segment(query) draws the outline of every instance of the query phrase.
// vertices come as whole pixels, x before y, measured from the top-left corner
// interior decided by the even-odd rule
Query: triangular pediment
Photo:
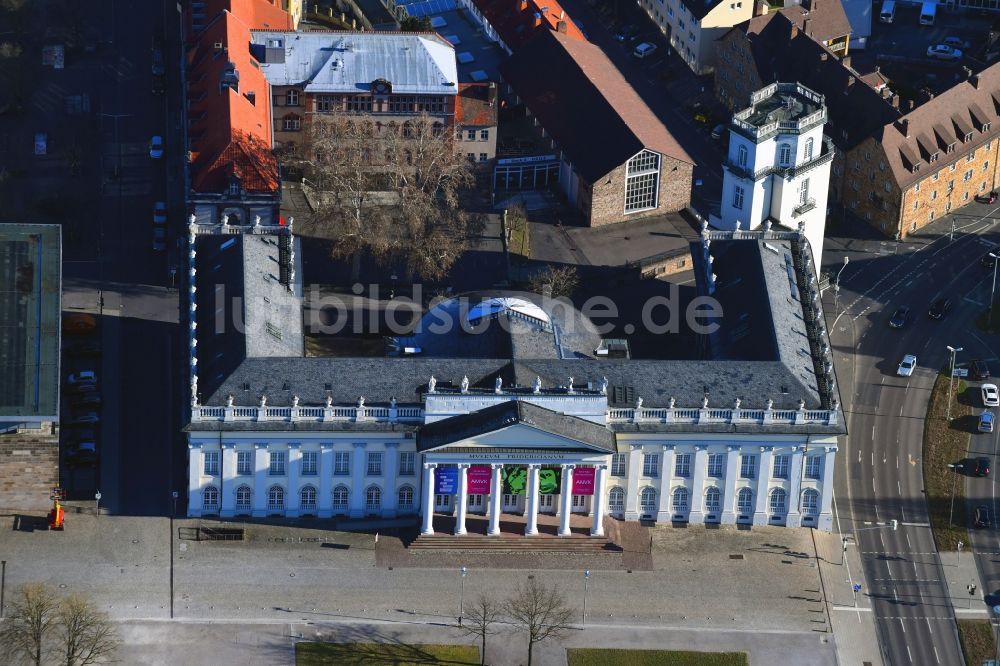
[[[476,448],[491,449],[497,448],[510,449],[531,449],[576,450],[585,449],[597,452],[606,452],[605,448],[573,438],[545,431],[530,425],[520,423],[504,428],[486,432],[426,450],[431,451],[445,448],[460,447],[464,449]]]

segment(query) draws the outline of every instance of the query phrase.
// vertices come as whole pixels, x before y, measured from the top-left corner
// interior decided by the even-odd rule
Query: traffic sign
[[[855,583],[853,586],[853,590],[854,592],[858,592],[860,591],[862,587],[861,584]]]

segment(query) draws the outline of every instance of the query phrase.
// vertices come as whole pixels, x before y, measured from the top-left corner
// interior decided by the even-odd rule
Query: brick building
[[[466,0],[466,6],[474,13],[475,19],[483,25],[485,33],[499,42],[509,54],[539,34],[550,31],[558,31],[571,38],[586,41],[586,37],[576,24],[555,0]]]
[[[521,111],[532,120],[558,161],[558,186],[572,207],[578,209],[591,227],[680,210],[689,204],[693,161],[615,67],[597,46],[548,30],[517,50],[500,68],[514,112]]]

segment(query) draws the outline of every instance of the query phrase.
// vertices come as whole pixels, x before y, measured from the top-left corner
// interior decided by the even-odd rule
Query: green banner
[[[519,495],[526,495],[528,485],[528,468],[521,466],[505,466],[502,471],[503,490],[504,494]],[[557,467],[539,469],[539,494],[556,494],[560,493],[561,469]]]
[[[558,494],[560,491],[560,480],[561,468],[541,468],[539,474],[539,493],[543,495],[548,494]]]

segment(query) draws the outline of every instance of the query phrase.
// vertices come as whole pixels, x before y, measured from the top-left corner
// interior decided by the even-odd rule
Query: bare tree
[[[514,623],[524,629],[528,634],[528,666],[532,665],[533,649],[535,644],[550,638],[562,637],[572,626],[571,621],[575,612],[566,605],[565,599],[555,586],[547,586],[538,582],[531,577],[526,584],[519,585],[516,594],[505,603],[506,613]]]
[[[58,600],[49,589],[40,584],[31,583],[21,587],[7,614],[6,618],[0,627],[0,653],[7,663],[27,663],[41,666],[46,652],[46,645],[53,623],[57,621]]]
[[[551,298],[570,298],[580,282],[576,268],[569,266],[558,267],[548,266],[545,270],[534,275],[529,282],[529,290],[535,293],[539,293]]]
[[[507,209],[504,217],[505,221],[508,246],[510,252],[526,257],[530,257],[530,229],[528,213],[524,205],[517,203]]]
[[[63,600],[57,612],[58,625],[56,632],[64,659],[63,666],[84,666],[113,661],[120,643],[117,632],[105,613],[98,610],[86,599],[77,595],[71,595]]]
[[[459,626],[464,632],[481,639],[481,665],[485,665],[485,661],[487,637],[496,631],[495,625],[502,620],[503,605],[494,601],[483,593],[476,600],[465,613],[465,622]]]

